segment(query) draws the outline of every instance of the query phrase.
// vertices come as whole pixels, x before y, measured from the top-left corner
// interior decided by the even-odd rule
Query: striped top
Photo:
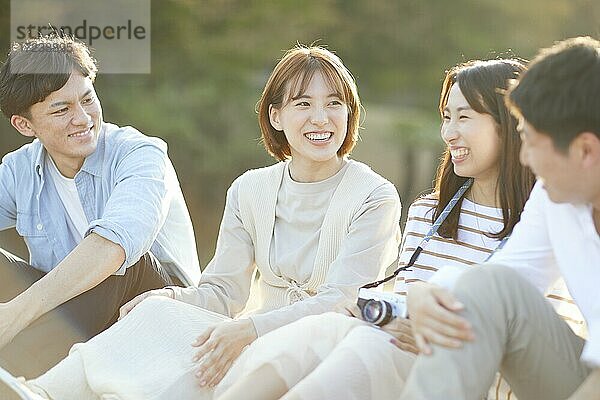
[[[427,281],[440,267],[448,265],[470,265],[483,262],[493,251],[500,242],[496,239],[487,237],[484,233],[493,232],[499,232],[503,226],[501,209],[478,205],[465,198],[462,202],[457,240],[443,238],[436,233],[425,247],[413,266],[410,270],[401,272],[395,284],[395,291],[405,294],[406,290],[406,285],[416,281]],[[430,194],[415,201],[409,208],[407,221],[405,226],[401,253],[398,266],[406,265],[415,249],[432,226],[432,220],[437,201],[435,197]]]
[[[494,250],[498,245],[500,241],[486,236],[486,233],[497,233],[503,228],[502,209],[478,205],[465,198],[462,203],[459,221],[457,240],[442,238],[436,233],[427,244],[413,266],[410,270],[401,272],[396,281],[394,291],[405,295],[408,284],[418,281],[428,281],[439,268],[450,265],[458,265],[462,266],[482,263]],[[431,194],[416,200],[410,207],[403,237],[402,248],[399,260],[399,266],[406,265],[415,249],[431,227],[433,214],[438,200]],[[561,278],[548,293],[547,297],[557,311],[571,326],[576,333],[584,334],[583,318],[570,296]]]
[[[486,236],[486,233],[497,233],[503,228],[502,209],[483,206],[464,198],[462,202],[458,228],[457,240],[442,238],[436,233],[426,245],[413,266],[407,271],[401,272],[396,280],[394,290],[401,294],[406,294],[408,284],[419,281],[428,281],[439,268],[450,265],[467,266],[484,262],[501,241]],[[407,265],[414,251],[431,227],[437,200],[434,195],[430,194],[415,201],[409,208],[399,259],[399,266]],[[569,294],[564,281],[560,278],[546,296],[557,311],[569,324],[576,333],[585,336],[585,329],[583,317]],[[517,400],[505,380],[498,373],[487,395],[488,400]]]

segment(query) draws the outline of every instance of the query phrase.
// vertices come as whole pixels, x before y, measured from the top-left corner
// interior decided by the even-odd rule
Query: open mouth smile
[[[68,137],[73,138],[79,138],[84,137],[90,134],[92,134],[91,133],[93,126],[91,128],[90,126],[87,130],[71,134],[68,135]]]
[[[326,132],[321,131],[323,132],[309,132],[304,134],[305,137],[310,140],[316,142],[323,142],[327,141],[333,136],[333,132],[329,131],[324,131]]]
[[[470,154],[470,150],[466,148],[456,148],[454,149],[450,149],[452,160],[458,161],[462,161],[463,160]]]

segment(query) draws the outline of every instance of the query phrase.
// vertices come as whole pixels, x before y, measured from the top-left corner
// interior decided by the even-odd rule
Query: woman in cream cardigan
[[[215,254],[203,274],[198,287],[170,287],[141,294],[122,308],[122,319],[112,327],[84,344],[75,345],[67,358],[45,374],[21,385],[43,398],[62,399],[208,399],[214,397],[214,389],[247,346],[270,331],[306,316],[334,310],[347,300],[355,298],[358,287],[377,278],[396,259],[399,240],[400,199],[394,186],[364,164],[347,159],[358,138],[361,105],[353,77],[337,56],[321,47],[297,47],[287,52],[269,78],[258,105],[259,120],[264,146],[280,162],[269,167],[248,171],[234,181],[228,191]],[[250,290],[256,271],[260,277]],[[257,305],[253,308],[248,306],[250,300]]]

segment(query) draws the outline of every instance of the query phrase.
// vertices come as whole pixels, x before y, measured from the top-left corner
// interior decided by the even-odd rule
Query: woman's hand
[[[336,307],[335,311],[341,314],[346,315],[350,317],[361,318],[361,313],[360,309],[356,303],[355,301],[347,300],[341,304]]]
[[[161,289],[157,289],[148,291],[141,294],[137,296],[122,306],[119,311],[119,321],[123,318],[136,306],[141,302],[147,298],[153,296],[163,296],[168,297],[172,299],[174,298],[174,293],[173,289],[169,288],[165,288]]]
[[[253,322],[249,319],[244,319],[240,320],[226,321],[209,328],[195,340],[192,346],[199,348],[192,361],[200,361],[200,365],[196,373],[200,386],[205,386],[214,387],[219,383],[228,371],[233,363],[238,357],[245,347],[257,339],[257,334]]]
[[[393,319],[388,323],[382,327],[382,330],[390,334],[395,337],[390,342],[402,350],[417,354],[419,353],[412,331],[411,322],[410,320],[398,317]]]
[[[456,314],[465,307],[446,290],[430,283],[421,282],[410,285],[407,295],[408,316],[409,314],[411,322],[413,335],[418,349],[425,354],[431,354],[430,342],[442,346],[456,348],[462,346],[462,342],[475,339],[470,323],[464,318]]]

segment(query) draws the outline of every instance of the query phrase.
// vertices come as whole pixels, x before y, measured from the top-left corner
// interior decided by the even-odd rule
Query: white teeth
[[[80,137],[84,136],[89,133],[91,128],[87,130],[79,133],[67,135],[70,137]]]
[[[313,140],[327,140],[332,136],[332,132],[310,132],[305,135],[308,139]]]
[[[457,149],[452,149],[450,150],[452,158],[457,159],[461,159],[467,156],[470,152],[468,149],[464,148],[461,148]]]

